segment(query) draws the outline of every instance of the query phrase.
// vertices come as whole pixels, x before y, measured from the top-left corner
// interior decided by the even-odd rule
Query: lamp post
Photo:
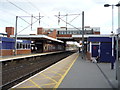
[[[85,59],[84,54],[84,50],[85,52],[84,47],[84,11],[82,11],[82,59]]]
[[[112,29],[111,33],[113,33],[114,29],[114,6],[119,7],[120,5],[119,3],[115,5],[114,4],[110,5],[111,4],[105,4],[104,7],[108,7],[111,6],[112,8]]]
[[[119,7],[120,5],[120,3],[119,3],[115,5],[114,4],[110,5],[111,4],[105,4],[104,7],[108,7],[111,6],[112,8],[112,32],[111,30],[112,35],[114,31],[114,6]],[[114,56],[114,36],[113,34],[112,40],[112,56]]]
[[[17,55],[17,26],[18,16],[16,16],[16,20],[15,31],[15,44],[14,51],[14,55]]]
[[[113,35],[112,38],[112,56],[114,57],[114,33],[113,33],[114,31],[114,6],[119,7],[120,5],[119,3],[115,5],[114,4],[110,5],[111,4],[105,4],[104,7],[108,7],[111,6],[112,8],[112,31],[111,32]],[[111,64],[111,69],[114,69],[114,61],[112,59]]]

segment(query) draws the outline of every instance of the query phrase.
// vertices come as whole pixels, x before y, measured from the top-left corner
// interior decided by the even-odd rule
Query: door
[[[115,61],[115,59],[112,55],[112,43],[102,42],[101,41],[100,48],[100,62],[110,62],[110,63]]]
[[[92,57],[97,57],[98,55],[98,53],[99,45],[92,45]]]

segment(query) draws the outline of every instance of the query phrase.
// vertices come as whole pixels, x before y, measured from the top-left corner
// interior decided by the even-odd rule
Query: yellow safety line
[[[43,73],[46,74],[53,74],[50,72],[51,70],[48,71]]]
[[[43,84],[40,86],[45,86],[55,84],[57,83],[49,83],[47,84]]]
[[[28,86],[24,87],[19,87],[22,88],[27,88],[36,87],[34,86]]]
[[[12,88],[9,90],[15,90],[17,88]]]
[[[67,71],[63,69],[63,70],[60,71],[63,72],[63,73]]]
[[[49,77],[42,73],[40,74],[47,78],[51,80],[56,83],[57,83],[57,81]]]
[[[62,76],[57,75],[59,76],[54,76],[54,78],[60,78]]]
[[[51,70],[51,72],[52,72],[60,76],[63,76],[59,73]]]
[[[43,78],[32,78],[32,80],[36,80],[47,79],[45,77]]]
[[[67,70],[68,69],[65,69],[61,70],[61,72],[65,73]]]
[[[58,88],[60,84],[67,74],[77,59],[79,55],[78,55],[74,60],[68,69],[59,81],[54,88]]]
[[[31,82],[37,87],[42,89],[43,90],[42,87],[41,87],[33,81],[32,80],[28,80]]]
[[[56,66],[52,68],[59,69],[65,68],[67,67],[62,67]]]

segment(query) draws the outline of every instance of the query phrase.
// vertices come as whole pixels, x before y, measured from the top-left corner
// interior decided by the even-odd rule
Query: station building
[[[0,37],[0,56],[10,56],[15,54],[15,39],[6,37]],[[31,52],[31,45],[30,47],[31,41],[25,40],[17,40],[17,54],[30,54]]]
[[[0,36],[1,36],[0,39],[0,56],[8,56],[16,54],[26,54],[37,53],[46,52],[59,51],[63,51],[64,49],[64,45],[62,41],[61,40],[57,40],[56,37],[56,30],[55,30],[51,32],[50,31],[50,30],[47,31],[43,33],[43,29],[42,28],[38,28],[37,33],[37,35],[32,34],[30,35],[17,35],[17,39],[15,42],[14,27],[6,27],[6,33],[8,34],[5,34],[1,33]],[[16,46],[17,48],[15,49],[15,44],[17,41],[17,46]]]
[[[37,34],[23,35],[17,35],[17,50],[15,50],[15,42],[14,27],[6,27],[6,34],[1,34],[2,36],[0,37],[1,39],[1,43],[0,48],[1,48],[0,52],[1,51],[0,55],[3,56],[15,55],[14,54],[16,51],[16,54],[23,54],[40,53],[45,52],[60,51],[64,51],[66,48],[66,42],[69,41],[77,41],[71,36],[74,35],[81,35],[82,33],[82,29],[80,28],[67,28],[67,30],[66,31],[66,27],[56,28],[46,28],[38,27],[37,30]],[[100,34],[100,28],[98,27],[94,27],[86,26],[85,29],[84,34],[88,34],[86,35],[92,34],[90,35],[95,34]],[[80,41],[79,39],[78,42]],[[67,38],[69,39],[66,39]]]
[[[90,53],[89,56],[90,54],[89,58],[91,59],[92,58],[99,58],[98,61],[99,62],[107,62],[108,63],[115,62],[116,54],[115,45],[116,47],[115,42],[115,37],[111,36],[109,36],[105,35],[107,36],[102,36],[88,37],[88,42],[89,42],[87,46],[88,46],[88,53]]]

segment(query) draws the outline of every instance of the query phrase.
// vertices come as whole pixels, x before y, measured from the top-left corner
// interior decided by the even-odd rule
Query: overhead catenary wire
[[[18,16],[19,18],[21,18],[22,20],[28,24],[29,24],[27,27],[19,26],[19,27],[23,27],[23,29],[19,32],[18,33],[22,32],[24,30],[31,26],[31,29],[32,29],[32,26],[35,23],[39,20],[39,25],[40,25],[40,19],[45,16],[40,16],[40,12],[38,16],[34,16],[30,14],[30,13],[18,6],[19,5],[12,2],[10,0],[6,0],[6,1],[17,8],[23,11],[24,12],[29,15],[29,16],[26,16],[26,17],[31,17],[31,23],[28,22],[28,21],[25,20],[25,19],[23,18],[24,16],[22,17],[22,16]],[[35,22],[33,22],[33,20],[32,20],[34,18],[37,20]],[[11,15],[17,16],[17,15],[15,15],[16,14],[10,13]],[[5,23],[8,23],[8,21],[1,20],[4,21]],[[49,26],[48,24],[47,24],[42,21],[45,24]],[[7,14],[9,11],[8,12],[6,11]],[[11,23],[13,25],[13,24]],[[30,16],[31,15],[31,16]],[[9,24],[10,24],[10,23]]]
[[[52,17],[50,17],[45,13],[41,10],[33,3],[29,0],[26,1],[30,4],[28,5],[30,5],[34,8],[39,12],[42,12],[49,20],[54,22],[56,21],[50,18]],[[42,22],[48,26],[49,26],[51,25],[47,24],[43,21]],[[39,20],[39,26],[41,22]],[[39,14],[40,17],[40,13]],[[40,19],[42,18],[38,18]]]
[[[7,0],[9,3],[13,5],[17,8],[21,10],[27,14],[31,16],[31,14],[23,9],[12,2],[8,0]],[[37,18],[33,16],[35,19],[39,19]]]
[[[79,15],[81,15],[81,14],[65,14],[65,15],[60,15],[60,12],[58,13],[58,17],[60,17],[62,18],[66,16],[66,19],[67,19],[67,16],[73,16],[73,15],[78,15],[70,21],[69,21],[69,23],[75,20],[76,18],[79,17]],[[58,18],[58,21],[60,23],[60,19]],[[62,16],[62,17],[61,16]],[[66,21],[67,22],[67,21]]]
[[[7,9],[8,10],[0,8],[0,9],[3,13],[5,13],[5,14],[1,14],[5,16],[5,14],[8,15],[9,14],[10,17],[13,17],[17,15],[13,13],[10,10]],[[6,20],[6,18],[5,19],[4,18],[0,19],[2,22],[7,23],[7,24],[14,25],[15,23],[10,22],[10,20],[9,21],[8,20]],[[20,26],[20,27],[23,27],[23,26]],[[4,7],[3,7],[4,8]],[[6,13],[7,13],[7,14]],[[3,23],[2,24],[3,24]]]
[[[30,5],[38,11],[40,12],[40,11],[49,19],[54,22],[56,21],[52,19],[50,18],[52,17],[50,17],[45,13],[41,10],[34,4],[31,2],[29,1],[31,0],[27,0]],[[50,26],[48,24],[44,23],[45,24],[48,26]],[[43,22],[43,21],[42,20],[42,22]],[[40,23],[39,22],[39,24],[40,24]]]
[[[26,1],[34,8],[38,11],[40,11],[35,5],[28,0]]]
[[[29,16],[16,16],[21,19],[28,24],[30,24],[26,27],[25,27],[17,33],[17,34],[23,31],[31,26],[31,31],[32,29],[32,25],[36,23],[39,19],[37,19],[34,23],[33,20],[33,15]],[[31,23],[28,22],[24,19],[22,18],[30,18],[31,16]],[[36,16],[34,17],[39,17],[40,19],[44,16]]]
[[[66,31],[67,29],[67,24],[78,30],[80,30],[80,29],[69,23],[71,22],[77,18],[78,16],[78,15],[82,15],[80,14],[72,14],[60,15],[60,11],[58,15],[54,15],[58,18],[58,22],[60,22],[60,20],[61,20],[66,23]],[[69,22],[67,22],[67,17],[68,15],[72,16],[73,15],[77,15],[76,17]],[[61,16],[65,17],[66,15],[66,21],[61,18],[60,16]]]
[[[23,31],[29,27],[33,24],[37,22],[39,20],[36,20],[36,21],[30,24],[26,27],[17,33],[17,34]]]
[[[56,15],[55,16],[67,24],[78,30],[80,30],[80,29],[69,23],[64,20]]]
[[[29,24],[30,24],[30,23],[26,21],[26,20],[19,16],[17,16],[25,22]]]
[[[7,1],[11,4],[13,5],[24,12],[29,15],[32,15],[26,11],[18,6],[12,2],[8,0],[5,1]]]
[[[26,13],[26,14],[31,15],[31,14],[23,9],[12,2],[8,0],[7,0],[9,3],[13,5],[17,8],[21,10]],[[32,15],[31,18],[31,25],[30,23],[31,27],[31,31],[32,29],[32,20],[33,22],[32,18],[35,18],[37,21],[41,19],[42,18],[38,18]],[[28,22],[21,18],[23,20],[27,23],[30,24]],[[20,17],[20,16],[19,15],[19,17]],[[39,17],[40,17],[40,16],[39,15]],[[23,28],[23,30],[24,30],[24,29]]]
[[[70,23],[74,21],[77,17],[80,17],[78,16],[77,16],[70,21],[68,22]]]
[[[32,25],[33,19],[33,15],[31,15],[31,32],[32,30]]]
[[[41,17],[40,16],[40,12],[39,15],[39,24],[40,26],[40,21]]]
[[[19,9],[27,14],[31,16],[31,14],[25,10],[14,3],[9,0],[5,0],[8,2],[12,5]],[[35,5],[30,2],[34,8],[36,8],[38,11],[38,8],[34,6]],[[40,19],[34,16],[32,17],[35,18],[36,20]],[[42,22],[48,26],[50,25],[46,24],[43,20]],[[47,18],[50,19],[50,17]],[[40,26],[40,23],[39,24]]]

